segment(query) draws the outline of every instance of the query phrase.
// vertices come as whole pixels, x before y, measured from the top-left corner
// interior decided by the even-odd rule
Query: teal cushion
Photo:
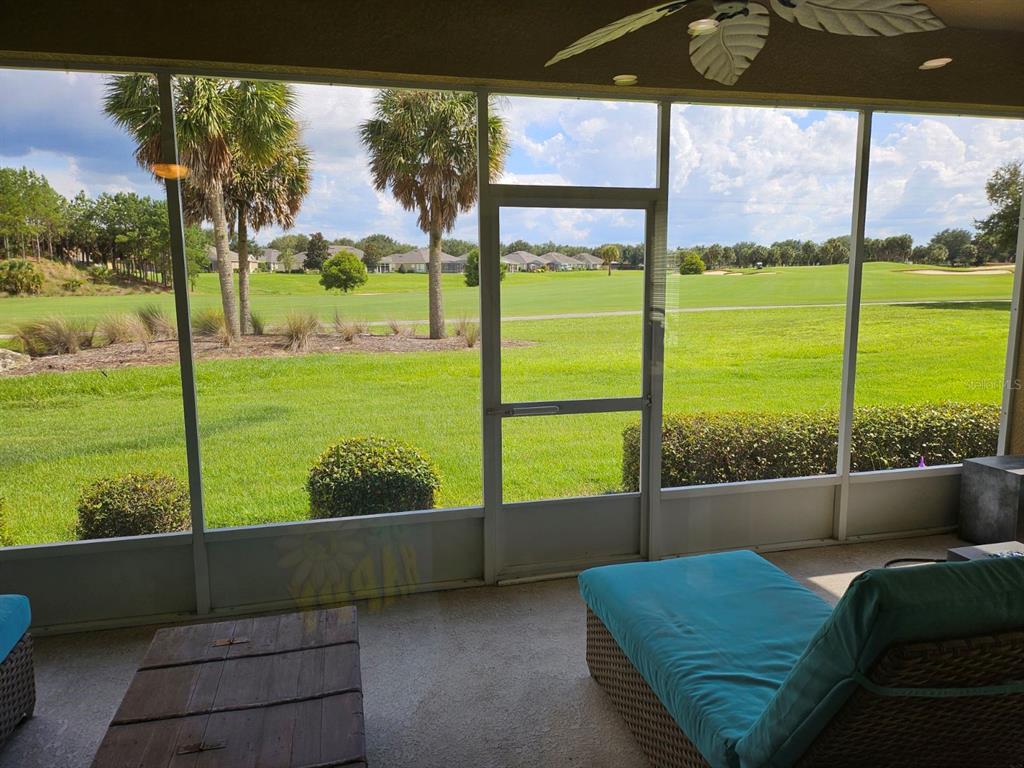
[[[30,606],[28,598],[22,595],[12,595],[0,595],[0,660],[5,659],[10,652],[19,641],[29,627],[31,620]]]
[[[739,551],[685,558],[593,568],[579,575],[582,598],[602,622],[681,728],[714,768],[738,765],[734,745],[756,721],[817,630],[830,614],[830,605],[770,563],[750,551]]]
[[[767,706],[759,720],[736,745],[742,768],[792,766],[858,685],[854,677],[867,673],[880,654],[893,643],[946,639],[1024,628],[1024,559],[1010,558],[936,564],[909,568],[867,571],[856,578]]]

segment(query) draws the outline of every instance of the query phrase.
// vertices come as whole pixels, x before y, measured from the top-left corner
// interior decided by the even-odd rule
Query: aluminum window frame
[[[280,531],[306,525],[309,531],[347,531],[386,525],[424,524],[434,521],[483,519],[483,583],[499,582],[501,483],[501,419],[529,414],[506,414],[500,409],[557,405],[581,413],[639,409],[643,415],[641,478],[641,558],[655,559],[666,554],[661,546],[662,503],[669,500],[758,493],[766,488],[778,490],[834,486],[837,494],[833,541],[847,540],[849,488],[849,441],[855,385],[867,180],[870,169],[870,130],[873,111],[1023,119],[1020,110],[911,105],[841,99],[760,98],[710,94],[688,95],[681,101],[678,94],[552,86],[504,85],[497,87],[397,77],[311,75],[282,68],[272,71],[230,67],[69,62],[0,57],[0,68],[121,74],[143,73],[156,75],[160,89],[166,162],[178,162],[173,125],[171,77],[192,75],[356,87],[455,90],[477,93],[479,184],[478,220],[481,255],[481,433],[483,500],[482,506],[407,512],[342,521],[306,521],[210,530],[210,539],[224,541],[276,536]],[[859,116],[850,270],[846,306],[840,410],[840,444],[835,475],[662,489],[660,467],[663,400],[665,307],[664,292],[672,105],[678,104],[856,110]],[[648,262],[645,269],[641,397],[589,402],[501,403],[500,338],[500,293],[497,263],[499,244],[497,210],[526,203],[533,207],[580,207],[629,208],[646,210]],[[489,96],[505,95],[649,102],[658,105],[657,182],[655,187],[633,188],[491,184],[486,177],[489,154],[487,125]],[[176,315],[181,332],[179,354],[186,421],[185,438],[192,506],[192,565],[198,615],[210,613],[210,585],[200,455],[201,451],[187,293],[179,184],[167,183]],[[999,440],[1000,452],[1008,450],[1015,377],[1022,336],[1020,302],[1024,284],[1024,225],[1017,246]],[[119,540],[74,542],[0,549],[0,563],[32,560],[39,553],[47,556],[126,551],[181,538],[185,533]],[[940,467],[857,474],[851,481],[857,484],[959,474],[958,464]],[[874,534],[850,537],[863,541]]]

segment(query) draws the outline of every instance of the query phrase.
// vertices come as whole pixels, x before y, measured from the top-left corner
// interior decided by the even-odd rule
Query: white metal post
[[[1024,280],[1022,273],[1024,266],[1024,202],[1019,213],[1014,276],[1011,301],[1011,311],[1000,417],[1000,428],[997,451],[1000,456],[1011,452],[1013,410],[1017,401],[1017,391],[1020,384],[1017,378],[1017,374],[1020,357],[1020,343],[1024,337],[1020,324],[1023,319],[1020,310]]]
[[[642,413],[641,474],[641,554],[650,559],[658,559],[662,554],[659,544],[661,537],[661,513],[662,431],[667,249],[667,227],[669,184],[671,117],[671,102],[663,101],[658,103],[657,198],[647,212],[645,280],[643,383],[644,407]]]
[[[484,522],[484,580],[490,584],[495,583],[500,569],[500,519],[502,504],[502,418],[499,412],[501,404],[501,366],[499,213],[491,192],[489,173],[489,91],[481,88],[477,93],[478,170],[479,188],[478,216],[480,257],[479,262],[479,282],[481,342],[482,454]]]
[[[864,246],[871,143],[872,113],[869,109],[859,113],[853,200],[847,295],[844,332],[838,440],[837,470],[840,480],[837,491],[833,530],[834,539],[845,540],[847,536],[851,456],[851,440],[854,406]]]
[[[189,482],[194,574],[197,613],[201,615],[210,612],[211,601],[207,551],[205,544],[205,518],[196,388],[192,348],[187,269],[180,183],[176,178],[165,181],[170,233],[170,249],[175,301],[188,476]],[[165,163],[178,165],[179,161],[176,144],[174,101],[170,73],[162,72],[157,75],[161,118],[161,159]]]

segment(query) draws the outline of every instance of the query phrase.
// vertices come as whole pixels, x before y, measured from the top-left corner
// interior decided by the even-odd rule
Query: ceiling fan
[[[711,17],[690,24],[690,57],[694,66],[705,78],[727,85],[735,84],[764,46],[770,25],[770,14],[765,5],[747,0],[714,0]],[[811,29],[844,35],[867,36],[891,36],[942,29],[946,26],[925,4],[911,0],[770,0],[772,9],[783,19]],[[698,0],[674,0],[622,18],[584,36],[552,57],[546,67],[616,39],[695,4]]]

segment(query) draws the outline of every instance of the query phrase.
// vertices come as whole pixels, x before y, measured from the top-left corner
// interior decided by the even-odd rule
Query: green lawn
[[[481,497],[479,349],[437,353],[383,354],[359,353],[201,362],[197,366],[206,501],[211,527],[302,519],[309,509],[303,485],[308,466],[327,445],[340,437],[369,433],[389,435],[413,443],[436,461],[443,480],[438,506],[477,504]],[[0,494],[6,497],[7,522],[17,543],[73,539],[75,501],[84,482],[116,472],[162,469],[185,478],[181,404],[176,365],[119,370],[0,378]],[[909,276],[890,264],[866,268],[864,294],[868,301],[978,301],[973,304],[868,305],[863,308],[857,386],[858,404],[960,400],[998,402],[1010,307],[1010,276]],[[793,306],[783,309],[670,313],[666,335],[665,412],[710,410],[787,411],[838,406],[844,308]],[[507,401],[639,395],[640,317],[608,316],[503,322],[504,337],[532,343],[502,350],[503,396]],[[605,492],[620,486],[621,432],[632,413],[505,420],[504,493],[509,501]],[[671,308],[841,304],[845,294],[845,268],[793,268],[739,277],[671,277],[668,296]],[[637,309],[641,274],[511,275],[502,288],[505,317]],[[311,277],[256,275],[253,302],[269,314],[303,302],[329,317],[334,305],[366,300],[358,317],[416,317],[426,279],[415,275],[377,275],[369,286],[378,296],[325,297]],[[0,319],[58,311],[53,301],[85,315],[137,297],[117,297],[56,299],[0,299]],[[476,294],[451,279],[446,287],[450,316],[462,305],[468,315]],[[273,293],[290,285],[295,293]]]
[[[392,319],[426,321],[426,276],[417,274],[373,274],[363,289],[348,295],[328,294],[318,283],[318,276],[259,273],[252,276],[252,308],[273,323],[290,311],[311,311],[328,321],[336,310],[350,319],[377,321]],[[839,303],[845,302],[847,266],[777,268],[740,275],[669,276],[667,289],[669,309]],[[639,310],[642,293],[643,272],[590,272],[510,274],[502,284],[502,312],[505,318],[551,314]],[[914,274],[906,265],[874,263],[865,266],[863,293],[865,301],[1008,300],[1012,278],[1008,275],[979,276],[952,273],[940,276]],[[0,299],[0,333],[13,333],[18,322],[50,315],[96,320],[106,314],[129,311],[144,304],[159,303],[173,314],[173,297],[168,293],[140,295],[40,297]],[[446,310],[449,319],[479,315],[478,289],[466,287],[460,275],[443,275]],[[200,274],[196,291],[190,297],[193,308],[220,307],[217,275]]]

